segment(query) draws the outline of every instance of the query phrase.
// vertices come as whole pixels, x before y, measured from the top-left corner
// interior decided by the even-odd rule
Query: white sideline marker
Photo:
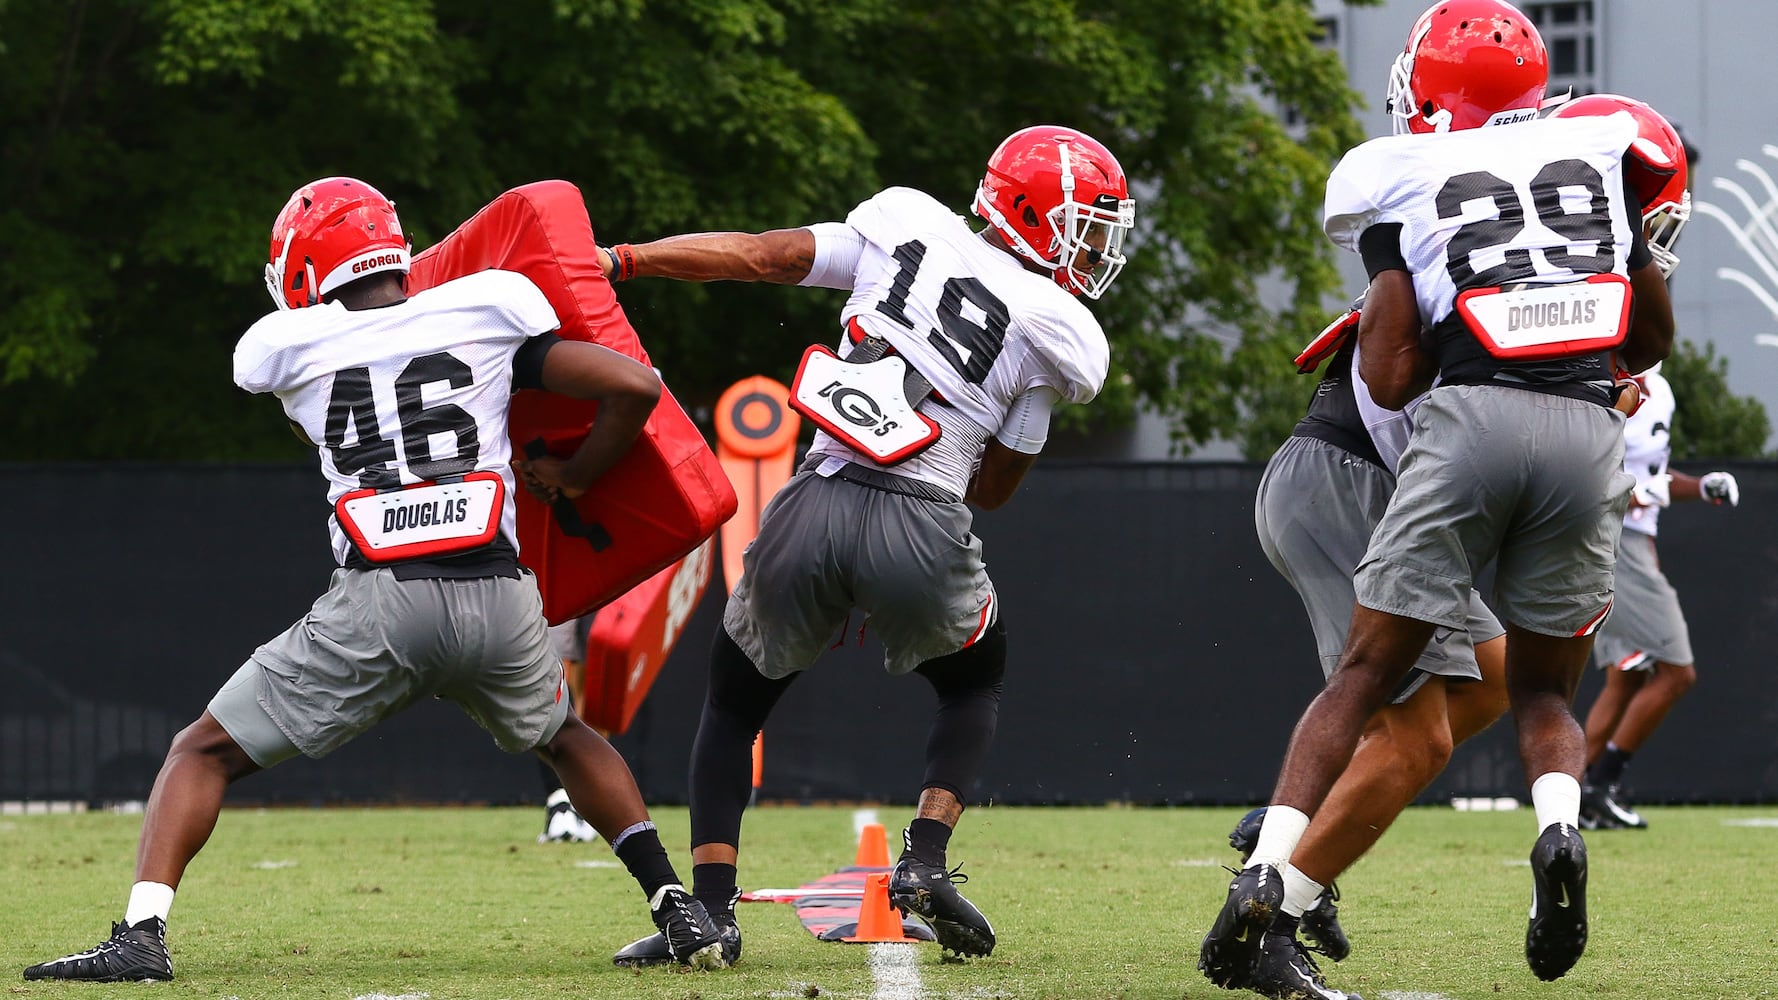
[[[854,810],[853,817],[854,837],[861,835],[865,826],[881,822],[876,809],[869,808]]]
[[[1441,993],[1413,991],[1384,991],[1379,994],[1386,1000],[1455,1000],[1453,998]]]
[[[922,979],[917,964],[918,949],[910,943],[878,943],[869,945],[869,965],[873,981],[871,1000],[919,1000],[924,996]]]
[[[1726,819],[1721,822],[1723,826],[1758,828],[1778,828],[1778,818],[1768,817],[1756,817],[1743,819]]]
[[[430,994],[426,992],[408,993],[393,995],[385,994],[380,992],[357,996],[352,1000],[429,1000]]]

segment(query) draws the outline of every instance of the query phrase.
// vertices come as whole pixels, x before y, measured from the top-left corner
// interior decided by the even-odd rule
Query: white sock
[[[1548,772],[1533,780],[1531,788],[1532,800],[1540,832],[1556,822],[1565,823],[1572,827],[1578,827],[1581,792],[1578,780],[1572,776],[1559,772]]]
[[[1285,868],[1290,856],[1304,834],[1310,821],[1307,815],[1291,806],[1271,805],[1268,809],[1253,853],[1246,867],[1250,868],[1262,864],[1268,864],[1281,871]]]
[[[1286,914],[1299,917],[1318,903],[1325,886],[1311,879],[1294,866],[1287,863],[1282,870],[1282,877],[1285,888],[1285,896],[1282,908]]]
[[[147,881],[133,883],[124,918],[125,924],[132,927],[151,917],[157,917],[166,922],[174,899],[175,889],[165,884]]]

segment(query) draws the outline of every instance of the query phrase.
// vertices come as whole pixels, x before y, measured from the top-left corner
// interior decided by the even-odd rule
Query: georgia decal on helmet
[[[405,238],[393,203],[366,182],[346,177],[329,177],[309,183],[294,192],[274,222],[265,274],[266,287],[280,310],[315,306],[324,295],[353,280],[386,270],[408,273],[411,249]]]
[[[1058,285],[1072,293],[1098,299],[1124,267],[1123,240],[1134,225],[1135,207],[1122,166],[1104,145],[1077,130],[1050,124],[1024,128],[1007,137],[991,155],[974,202],[974,212],[999,231],[1018,255],[1051,272]]]
[[[1693,211],[1688,186],[1689,168],[1683,140],[1668,120],[1644,102],[1616,94],[1594,94],[1575,99],[1559,107],[1550,117],[1606,116],[1627,111],[1638,123],[1638,135],[1630,147],[1627,167],[1629,182],[1642,201],[1645,237],[1655,261],[1664,276],[1670,277],[1680,261],[1672,248]]]
[[[1548,58],[1542,38],[1531,20],[1506,0],[1446,0],[1429,7],[1416,21],[1404,49],[1391,68],[1386,105],[1397,134],[1453,131],[1534,119],[1540,111],[1548,81]]]

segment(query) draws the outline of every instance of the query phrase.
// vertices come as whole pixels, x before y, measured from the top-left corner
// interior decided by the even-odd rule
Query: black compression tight
[[[974,644],[955,653],[922,663],[916,670],[931,683],[939,700],[926,747],[927,764],[922,789],[937,788],[950,792],[961,803],[967,803],[968,793],[979,780],[995,735],[1006,661],[1006,634],[1003,622],[998,621]]]
[[[691,754],[690,781],[691,847],[707,844],[738,845],[742,816],[751,793],[751,745],[776,703],[800,673],[776,681],[764,677],[724,629],[718,629],[711,656],[706,697]],[[963,802],[979,778],[995,733],[1006,660],[1006,639],[1004,625],[997,621],[975,645],[923,664],[916,670],[933,686],[939,702],[927,743],[927,765],[922,788],[944,788]]]
[[[717,628],[709,668],[706,698],[691,753],[689,791],[692,847],[713,843],[738,846],[742,815],[751,794],[751,746],[773,707],[799,673],[776,681],[765,677],[722,627]]]

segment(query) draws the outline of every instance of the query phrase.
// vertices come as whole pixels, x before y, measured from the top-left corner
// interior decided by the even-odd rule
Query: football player
[[[1598,636],[1594,657],[1606,680],[1585,719],[1588,763],[1582,790],[1581,825],[1585,829],[1646,828],[1648,821],[1626,803],[1618,787],[1625,766],[1697,679],[1687,624],[1676,591],[1660,569],[1655,542],[1660,511],[1673,502],[1701,499],[1717,505],[1738,505],[1738,484],[1732,473],[1719,471],[1693,476],[1670,468],[1670,429],[1675,408],[1673,391],[1656,366],[1635,378],[1642,387],[1641,406],[1625,425],[1625,470],[1639,479],[1622,526],[1617,558],[1614,609]]]
[[[1633,375],[1661,360],[1671,349],[1673,318],[1666,287],[1639,225],[1644,210],[1623,163],[1637,155],[1638,124],[1630,114],[1539,120],[1547,84],[1548,56],[1533,22],[1505,0],[1442,0],[1419,16],[1391,73],[1388,108],[1401,134],[1369,141],[1347,153],[1329,178],[1323,226],[1337,245],[1362,254],[1370,278],[1358,332],[1361,376],[1378,405],[1397,410],[1431,388],[1417,409],[1395,488],[1356,574],[1352,623],[1338,666],[1295,727],[1252,857],[1234,880],[1200,951],[1200,967],[1214,983],[1234,986],[1258,964],[1263,940],[1294,884],[1298,898],[1320,889],[1289,863],[1312,818],[1349,762],[1367,721],[1388,702],[1438,631],[1466,627],[1475,572],[1497,560],[1494,609],[1507,631],[1507,689],[1539,831],[1530,856],[1535,896],[1526,936],[1526,960],[1539,979],[1564,976],[1585,950],[1587,854],[1577,827],[1585,743],[1569,706],[1597,629],[1610,609],[1616,534],[1633,481],[1622,472],[1621,384],[1612,358]]]
[[[557,337],[558,318],[539,288],[518,273],[486,270],[407,296],[409,249],[392,202],[362,180],[333,176],[303,186],[292,195],[273,225],[265,282],[279,310],[254,324],[235,347],[234,379],[247,392],[275,394],[298,436],[315,447],[334,514],[328,525],[338,570],[307,615],[251,654],[192,724],[175,737],[148,801],[133,886],[122,921],[95,948],[25,969],[26,979],[108,981],[172,979],[165,926],[181,876],[211,834],[228,784],[301,754],[320,758],[425,696],[453,700],[507,752],[534,751],[557,770],[575,806],[605,837],[640,885],[675,960],[704,968],[722,964],[721,945],[708,914],[681,885],[624,760],[568,708],[561,660],[550,644],[536,580],[519,566],[507,424],[511,393],[526,386],[599,402],[599,416],[576,454],[525,470],[541,486],[576,495],[627,452],[661,395],[653,370],[607,348]]]
[[[1378,841],[1393,821],[1445,767],[1455,746],[1491,725],[1506,711],[1504,629],[1472,587],[1463,627],[1438,629],[1386,703],[1366,722],[1352,758],[1289,860],[1280,912],[1262,937],[1258,959],[1250,970],[1236,970],[1225,985],[1271,996],[1339,997],[1294,935],[1299,926],[1318,951],[1340,962],[1352,948],[1338,920],[1332,881]],[[1378,407],[1362,378],[1360,354],[1351,336],[1362,310],[1354,310],[1329,328],[1339,341],[1303,419],[1266,465],[1256,496],[1255,521],[1261,544],[1272,564],[1298,592],[1310,617],[1324,677],[1331,677],[1339,661],[1356,602],[1353,577],[1395,487],[1395,472],[1412,430],[1411,417],[1423,396],[1397,411]],[[1229,842],[1246,856],[1252,852],[1267,809],[1250,811],[1231,834]]]
[[[1353,758],[1291,857],[1282,915],[1262,942],[1260,959],[1246,988],[1268,995],[1291,988],[1311,994],[1337,995],[1318,976],[1319,971],[1290,935],[1298,925],[1320,951],[1339,962],[1351,947],[1337,920],[1331,880],[1358,858],[1447,763],[1452,748],[1494,722],[1506,709],[1503,629],[1472,588],[1468,630],[1438,630],[1398,694],[1368,722]],[[1333,355],[1303,422],[1267,464],[1255,511],[1262,543],[1270,558],[1302,596],[1311,617],[1325,676],[1337,665],[1355,600],[1351,578],[1394,486],[1393,474],[1412,429],[1411,416],[1424,394],[1398,411],[1382,410],[1369,395],[1350,333],[1359,321],[1355,307],[1327,330],[1298,362]],[[1639,122],[1643,146],[1625,165],[1644,207],[1644,232],[1657,264],[1668,278],[1679,261],[1671,248],[1690,213],[1686,169],[1671,170],[1689,156],[1677,132],[1645,104],[1613,95],[1593,95],[1563,104],[1554,114],[1563,117],[1631,112]],[[1246,855],[1252,851],[1266,809],[1251,811],[1231,834],[1231,843]],[[1599,634],[1601,646],[1624,613],[1622,550],[1620,546],[1619,599]],[[1588,790],[1583,788],[1581,827],[1591,828]],[[1319,884],[1329,885],[1305,911],[1301,900]],[[1640,409],[1627,425],[1627,443],[1645,414]],[[1634,494],[1628,523],[1638,516]],[[1626,443],[1626,467],[1635,461]]]
[[[1688,629],[1676,592],[1659,568],[1654,543],[1661,509],[1676,501],[1703,499],[1715,504],[1738,504],[1738,485],[1732,474],[1718,471],[1696,477],[1670,469],[1670,430],[1675,410],[1674,393],[1655,365],[1634,379],[1640,389],[1640,404],[1625,423],[1625,471],[1638,480],[1619,540],[1613,613],[1599,631],[1594,658],[1604,673],[1606,683],[1585,718],[1588,768],[1582,785],[1581,826],[1586,829],[1647,828],[1646,819],[1625,803],[1618,786],[1625,765],[1697,679]],[[1672,247],[1692,213],[1687,178],[1697,155],[1669,121],[1643,102],[1613,94],[1595,94],[1570,102],[1554,112],[1557,117],[1630,113],[1640,122],[1639,142],[1686,166],[1663,175],[1642,170],[1639,179],[1644,188],[1645,230],[1657,262],[1669,278],[1679,261]]]
[[[961,955],[988,955],[997,944],[993,926],[954,885],[965,877],[947,866],[948,844],[981,772],[996,726],[1006,658],[1006,633],[969,504],[992,510],[1009,501],[1046,442],[1052,409],[1060,402],[1087,403],[1101,390],[1109,360],[1103,329],[1077,296],[1098,299],[1119,275],[1135,208],[1123,170],[1106,146],[1075,129],[1045,124],[1014,132],[991,155],[972,208],[988,224],[978,231],[933,197],[909,188],[889,188],[862,202],[842,221],[767,232],[696,234],[610,248],[613,277],[768,281],[848,290],[837,350],[810,348],[793,387],[793,404],[820,427],[802,467],[768,504],[714,642],[706,698],[692,754],[690,800],[695,893],[723,929],[731,961],[741,950],[733,911],[742,813],[750,795],[750,745],[782,694],[819,656],[857,608],[883,643],[888,673],[922,675],[937,693],[916,817],[908,824],[888,888],[895,906],[924,918],[944,948]],[[664,942],[655,934],[617,954],[620,965],[667,960]]]

